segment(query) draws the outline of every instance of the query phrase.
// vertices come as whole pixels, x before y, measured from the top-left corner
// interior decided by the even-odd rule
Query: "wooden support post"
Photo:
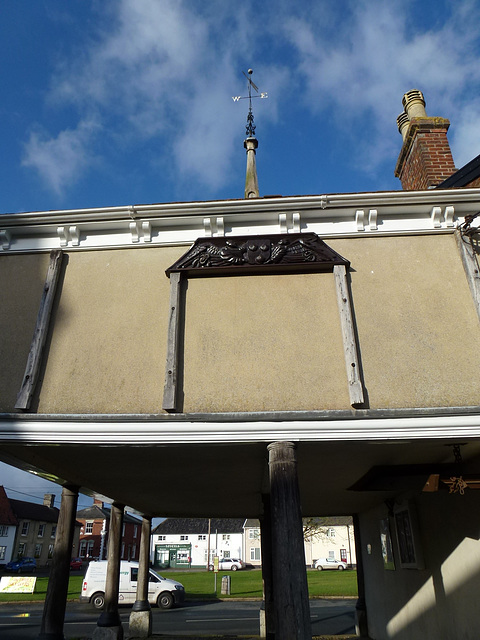
[[[64,640],[63,628],[68,591],[68,586],[70,575],[70,563],[72,551],[78,494],[78,487],[68,486],[63,488],[51,567],[44,606],[40,633],[37,640]]]
[[[136,600],[132,608],[129,620],[129,634],[131,637],[146,638],[152,636],[152,613],[148,598],[150,554],[151,518],[143,517],[140,545],[139,562]]]
[[[170,306],[168,330],[165,381],[163,400],[162,406],[165,411],[174,412],[178,410],[178,396],[177,381],[179,362],[180,309],[181,299],[181,274],[177,272],[170,273]]]
[[[51,312],[55,296],[56,288],[60,272],[63,254],[61,250],[55,250],[50,253],[50,260],[34,332],[24,376],[15,406],[16,409],[28,410],[30,406],[33,395],[38,379],[38,375],[45,343],[48,331]]]
[[[260,613],[260,637],[272,640],[275,638],[275,612],[274,593],[273,570],[272,547],[272,532],[271,519],[270,496],[269,494],[262,495],[264,511],[263,516],[260,520],[261,532],[261,561],[263,585],[263,598],[262,609]]]
[[[303,532],[295,452],[295,445],[291,442],[276,442],[268,445],[271,507],[273,566],[275,621],[275,640],[311,640],[312,636],[305,559]]]
[[[123,629],[118,610],[119,586],[121,551],[121,544],[123,521],[124,506],[113,502],[111,509],[107,556],[107,561],[108,559],[105,592],[105,607],[97,622],[97,626],[93,634],[93,639],[98,640],[106,638],[118,640],[123,640]],[[108,629],[107,633],[103,629]]]
[[[346,269],[345,265],[334,265],[334,275],[337,295],[337,299],[340,315],[346,367],[350,398],[350,402],[352,406],[364,404],[364,399],[363,388],[360,376],[360,371],[357,346],[353,322],[350,298],[347,280]]]
[[[362,556],[363,551],[361,541],[361,535],[358,514],[354,514],[353,519],[357,572],[357,578],[358,598],[356,603],[355,620],[356,634],[360,637],[368,638],[368,624],[365,594],[363,555]]]
[[[480,271],[477,256],[473,246],[471,238],[467,236],[462,236],[460,230],[455,230],[455,237],[469,286],[474,302],[477,314],[480,320]]]

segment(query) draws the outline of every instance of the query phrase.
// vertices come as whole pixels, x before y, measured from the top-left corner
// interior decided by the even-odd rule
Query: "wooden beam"
[[[15,406],[16,409],[28,410],[30,406],[34,391],[38,380],[38,376],[44,347],[49,327],[49,322],[55,296],[57,284],[60,272],[63,254],[62,250],[55,250],[50,253],[50,260],[34,332],[24,376]]]
[[[360,371],[357,346],[354,328],[352,311],[346,273],[346,267],[343,265],[335,265],[333,270],[334,274],[341,325],[348,384],[349,388],[350,402],[352,406],[364,404],[363,386],[360,377]]]
[[[167,341],[167,352],[165,378],[165,382],[162,407],[165,411],[174,412],[178,410],[178,394],[177,383],[179,363],[179,342],[180,328],[179,324],[181,297],[181,274],[177,272],[170,273],[170,304],[169,319]]]
[[[461,234],[461,231],[457,229],[455,232],[455,237],[469,286],[474,302],[477,314],[480,320],[480,271],[477,256],[470,237]]]

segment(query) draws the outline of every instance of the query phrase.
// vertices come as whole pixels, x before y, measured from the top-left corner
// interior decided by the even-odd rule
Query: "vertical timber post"
[[[179,358],[180,315],[181,295],[181,273],[175,272],[170,274],[170,305],[168,329],[167,342],[167,350],[164,393],[162,407],[165,411],[172,412],[178,411],[178,380]]]
[[[358,599],[357,599],[355,615],[355,624],[357,636],[362,637],[368,637],[368,622],[365,595],[364,573],[363,560],[360,527],[358,514],[354,514],[353,517],[355,548],[357,568]]]
[[[264,516],[260,519],[261,531],[261,561],[263,585],[263,608],[260,613],[260,637],[271,640],[275,639],[274,612],[275,614],[274,603],[273,565],[272,554],[272,532],[271,519],[270,496],[269,494],[262,495],[264,511]]]
[[[68,592],[68,585],[70,574],[70,564],[74,532],[75,520],[79,488],[72,486],[64,486],[62,494],[51,569],[44,606],[40,633],[37,640],[64,640],[63,626]]]
[[[150,548],[151,522],[151,518],[143,516],[140,546],[138,575],[136,599],[131,612],[129,620],[129,635],[141,638],[146,638],[151,636],[152,632],[152,613],[148,598],[149,572]]]
[[[270,486],[273,565],[273,576],[275,588],[275,640],[311,640],[312,636],[305,559],[302,522],[295,450],[295,444],[291,442],[276,442],[268,445]]]
[[[123,629],[118,609],[121,545],[124,505],[113,503],[111,507],[110,523],[108,540],[107,559],[107,570],[105,592],[105,607],[97,622],[97,626],[93,634],[93,639],[98,640],[106,638],[113,640],[123,640]]]

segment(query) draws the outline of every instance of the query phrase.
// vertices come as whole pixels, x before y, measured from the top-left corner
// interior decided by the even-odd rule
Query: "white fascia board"
[[[46,420],[17,419],[0,421],[0,444],[30,445],[99,445],[122,446],[194,444],[234,444],[281,441],[309,442],[372,441],[380,442],[405,440],[470,439],[480,439],[480,414],[445,416],[353,419],[335,420],[306,420],[239,422],[223,421],[216,422],[160,421],[122,421],[97,422]]]
[[[192,244],[198,237],[267,234],[303,231],[316,233],[321,237],[359,237],[367,235],[384,235],[438,233],[449,233],[464,220],[465,215],[476,213],[480,207],[480,189],[458,189],[454,190],[405,191],[266,198],[204,202],[133,205],[119,207],[10,214],[0,216],[0,253],[20,253],[64,248],[71,251],[113,248],[180,245]]]

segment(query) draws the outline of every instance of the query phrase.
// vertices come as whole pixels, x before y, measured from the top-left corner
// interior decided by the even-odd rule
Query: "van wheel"
[[[323,568],[320,564],[319,566],[318,564],[317,569],[319,571],[323,570]]]
[[[158,597],[157,602],[157,606],[160,608],[164,609],[168,609],[172,608],[174,603],[174,599],[170,592],[162,592]]]
[[[339,571],[343,571],[344,569],[344,567],[340,565],[338,568]]]
[[[94,609],[99,610],[103,609],[104,607],[105,601],[105,597],[104,593],[100,592],[98,592],[93,595],[91,599],[91,603]]]

